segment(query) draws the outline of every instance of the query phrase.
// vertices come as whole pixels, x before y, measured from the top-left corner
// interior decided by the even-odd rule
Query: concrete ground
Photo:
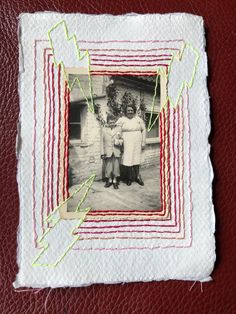
[[[125,182],[120,182],[118,190],[115,190],[112,186],[108,188],[104,187],[105,182],[101,181],[94,182],[81,208],[85,208],[91,206],[95,210],[155,210],[161,207],[160,202],[160,182],[159,167],[149,167],[151,168],[141,169],[141,174],[145,185],[143,187],[137,184],[139,183],[133,182],[131,186],[127,186]],[[82,190],[72,198],[69,202],[67,209],[69,211],[74,211],[84,191]],[[70,190],[71,194],[78,186],[74,186]]]

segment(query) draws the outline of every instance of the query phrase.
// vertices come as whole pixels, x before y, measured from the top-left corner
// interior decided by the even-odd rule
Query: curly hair
[[[129,104],[127,104],[125,108],[125,115],[127,115],[127,108],[130,107],[134,110],[134,113],[138,112],[137,111],[136,105],[133,103]]]

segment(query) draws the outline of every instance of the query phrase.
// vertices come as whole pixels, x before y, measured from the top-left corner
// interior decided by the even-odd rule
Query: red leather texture
[[[236,151],[236,85],[235,81],[236,53],[236,8],[234,0],[196,0],[192,1],[174,0],[159,1],[141,0],[102,0],[98,1],[54,0],[47,1],[43,0],[26,1],[1,0],[0,5],[0,53],[1,57],[0,92],[0,166],[1,170],[0,251],[0,312],[8,314],[15,313],[72,313],[175,313],[236,313],[236,165],[235,161]],[[201,292],[200,283],[196,283],[191,292],[189,289],[193,283],[177,281],[107,285],[96,285],[84,288],[50,289],[42,290],[37,293],[31,292],[16,292],[12,286],[17,272],[16,254],[17,244],[17,229],[19,217],[19,204],[16,177],[16,165],[15,146],[19,108],[18,87],[18,55],[17,16],[22,12],[45,11],[93,13],[98,14],[102,13],[119,14],[130,12],[147,13],[187,12],[203,16],[205,21],[209,62],[209,78],[208,82],[211,104],[212,131],[210,137],[210,142],[212,146],[211,155],[215,174],[213,199],[215,207],[216,219],[217,260],[212,282],[203,284],[203,292]]]

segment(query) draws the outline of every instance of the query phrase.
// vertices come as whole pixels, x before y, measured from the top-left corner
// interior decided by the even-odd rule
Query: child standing
[[[120,170],[119,168],[120,164],[121,148],[123,141],[121,135],[121,128],[116,125],[116,117],[113,115],[108,113],[107,118],[107,127],[102,128],[101,145],[101,157],[105,162],[105,171],[106,183],[104,187],[108,188],[113,184],[114,189],[118,189],[118,184],[117,179],[120,175]]]

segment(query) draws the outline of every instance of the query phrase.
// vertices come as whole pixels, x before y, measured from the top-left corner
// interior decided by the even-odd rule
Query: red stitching
[[[47,95],[47,87],[46,78],[47,72],[46,67],[47,61],[46,63],[47,57],[46,55],[48,48],[44,49],[43,60],[44,67],[43,68],[44,78],[43,76],[44,94],[44,110],[43,129],[43,165],[42,184],[42,194],[40,215],[41,217],[41,226],[44,233],[44,221],[43,223],[44,217],[44,206],[45,202],[44,200],[45,190],[46,176],[45,178],[46,172],[45,168],[46,158],[46,119],[47,113],[46,109]]]
[[[189,147],[189,180],[189,187],[191,193],[191,188],[190,184],[191,179],[190,168],[190,144]],[[161,48],[157,49],[151,49],[148,51],[163,50],[180,50],[178,49],[168,48],[166,49]],[[190,218],[190,222],[191,232],[192,230],[192,222]],[[187,100],[188,102],[188,89],[186,89]],[[190,141],[190,130],[189,128],[188,138]],[[125,49],[121,51],[134,51],[132,50],[127,50]],[[135,50],[138,51],[147,51],[147,49],[143,50]],[[34,186],[33,189],[33,194],[34,194],[35,193]],[[118,49],[111,49],[113,51],[117,50],[118,52]],[[35,41],[35,49],[36,47],[36,42],[38,41]],[[34,80],[34,85],[35,87],[36,83]],[[100,50],[98,49],[93,49],[98,51]],[[189,118],[189,111],[188,113],[188,120]],[[35,231],[35,233],[37,239],[37,234]],[[192,194],[191,196],[191,202],[192,200]],[[33,187],[34,185],[36,183],[33,183]],[[192,211],[191,213],[191,218],[192,216]],[[34,154],[35,156],[35,152],[34,150]],[[34,211],[35,209],[33,205]],[[34,212],[34,216],[35,218],[35,214]],[[33,195],[33,197],[34,198],[35,196]],[[110,49],[106,49],[109,50],[111,50]],[[36,65],[36,60],[35,63]],[[192,237],[191,240],[192,242]],[[123,248],[126,249],[128,248]],[[150,75],[149,73],[148,75]],[[192,203],[190,204],[192,205]],[[192,210],[192,206],[191,207]],[[174,247],[176,247],[175,245]],[[137,249],[139,249],[138,247]],[[145,249],[144,247],[143,249]],[[36,59],[36,56],[35,57]],[[36,133],[35,134],[36,136]],[[183,161],[184,163],[184,160]]]
[[[48,89],[49,107],[49,111],[48,130],[48,146],[47,144],[48,149],[47,154],[48,164],[47,183],[47,189],[46,187],[47,193],[47,215],[48,215],[51,209],[50,206],[50,201],[49,197],[50,193],[50,176],[51,160],[50,156],[51,148],[51,96],[50,77],[50,66],[49,68],[50,62],[50,58],[52,55],[53,54],[49,54],[47,57],[48,67],[47,71],[48,77]]]
[[[168,54],[154,55],[147,54],[143,55],[137,54],[139,55],[129,55],[119,54],[121,55],[113,54],[91,54],[90,52],[90,56],[92,60],[101,60],[99,59],[92,58],[92,56],[99,57],[123,57],[127,58],[142,57],[140,58],[147,57],[153,58],[158,57],[172,57],[172,54]]]
[[[55,204],[54,203],[54,179],[53,181],[54,175],[54,145],[55,139],[54,141],[55,125],[55,86],[54,67],[54,63],[51,64],[52,82],[52,139],[51,158],[51,212],[53,209]]]
[[[67,88],[67,111],[68,109],[67,118],[67,123],[66,121],[67,129],[67,136],[66,141],[67,139],[66,145],[67,149],[66,160],[66,196],[68,199],[69,195],[69,175],[68,171],[69,167],[69,117],[70,105],[69,107],[70,101],[70,91],[68,87]]]
[[[96,44],[113,43],[169,43],[180,42],[184,43],[184,40],[182,39],[176,39],[174,40],[112,40],[102,41],[98,41],[80,40],[76,42],[81,43],[89,43]],[[89,50],[89,48],[86,49]]]
[[[127,220],[119,219],[101,219],[97,220],[91,219],[85,219],[84,223],[85,222],[91,223],[109,222],[132,222],[143,221],[141,222],[148,221],[163,221],[159,219],[155,219],[151,218],[153,219],[126,219]],[[162,220],[165,221],[170,221],[171,219],[167,218],[169,219]]]
[[[166,66],[166,67],[170,65],[168,64],[164,64],[160,63],[154,64],[141,64],[143,65],[135,64],[112,64],[96,63],[91,63],[91,66],[104,67],[140,67],[138,68],[145,67],[151,67]]]
[[[33,206],[32,211],[33,221],[34,239],[34,243],[36,247],[37,245],[37,239],[38,237],[36,227],[36,214],[35,210],[36,208],[35,189],[35,180],[36,174],[35,176],[36,170],[35,154],[36,148],[36,128],[37,124],[36,115],[36,73],[37,63],[36,58],[37,54],[36,45],[37,47],[37,42],[35,39],[34,44],[34,73],[33,86],[34,102],[33,104],[34,108],[33,113],[34,111],[33,128],[33,149],[32,154],[34,158],[33,159],[33,179],[32,186]]]
[[[65,117],[64,122],[64,147],[63,164],[63,169],[64,167],[63,176],[63,200],[67,199],[66,198],[65,196],[66,194],[65,180],[66,172],[66,146],[67,140],[66,140],[67,120],[67,94],[66,96],[67,90],[67,82],[65,82],[64,93],[64,113]]]
[[[94,48],[84,49],[86,48],[80,48],[81,51],[87,51],[88,49],[89,53],[91,51],[120,51],[133,52],[133,51],[137,52],[141,52],[146,51],[144,52],[151,51],[158,51],[162,50],[166,51],[170,50],[168,51],[180,51],[180,49],[178,48],[159,48],[143,49],[125,49],[105,48],[104,49]]]
[[[57,207],[59,204],[59,190],[60,172],[60,149],[61,141],[60,143],[61,137],[61,67],[59,63],[58,70],[58,149],[57,153],[58,157],[57,182]]]

